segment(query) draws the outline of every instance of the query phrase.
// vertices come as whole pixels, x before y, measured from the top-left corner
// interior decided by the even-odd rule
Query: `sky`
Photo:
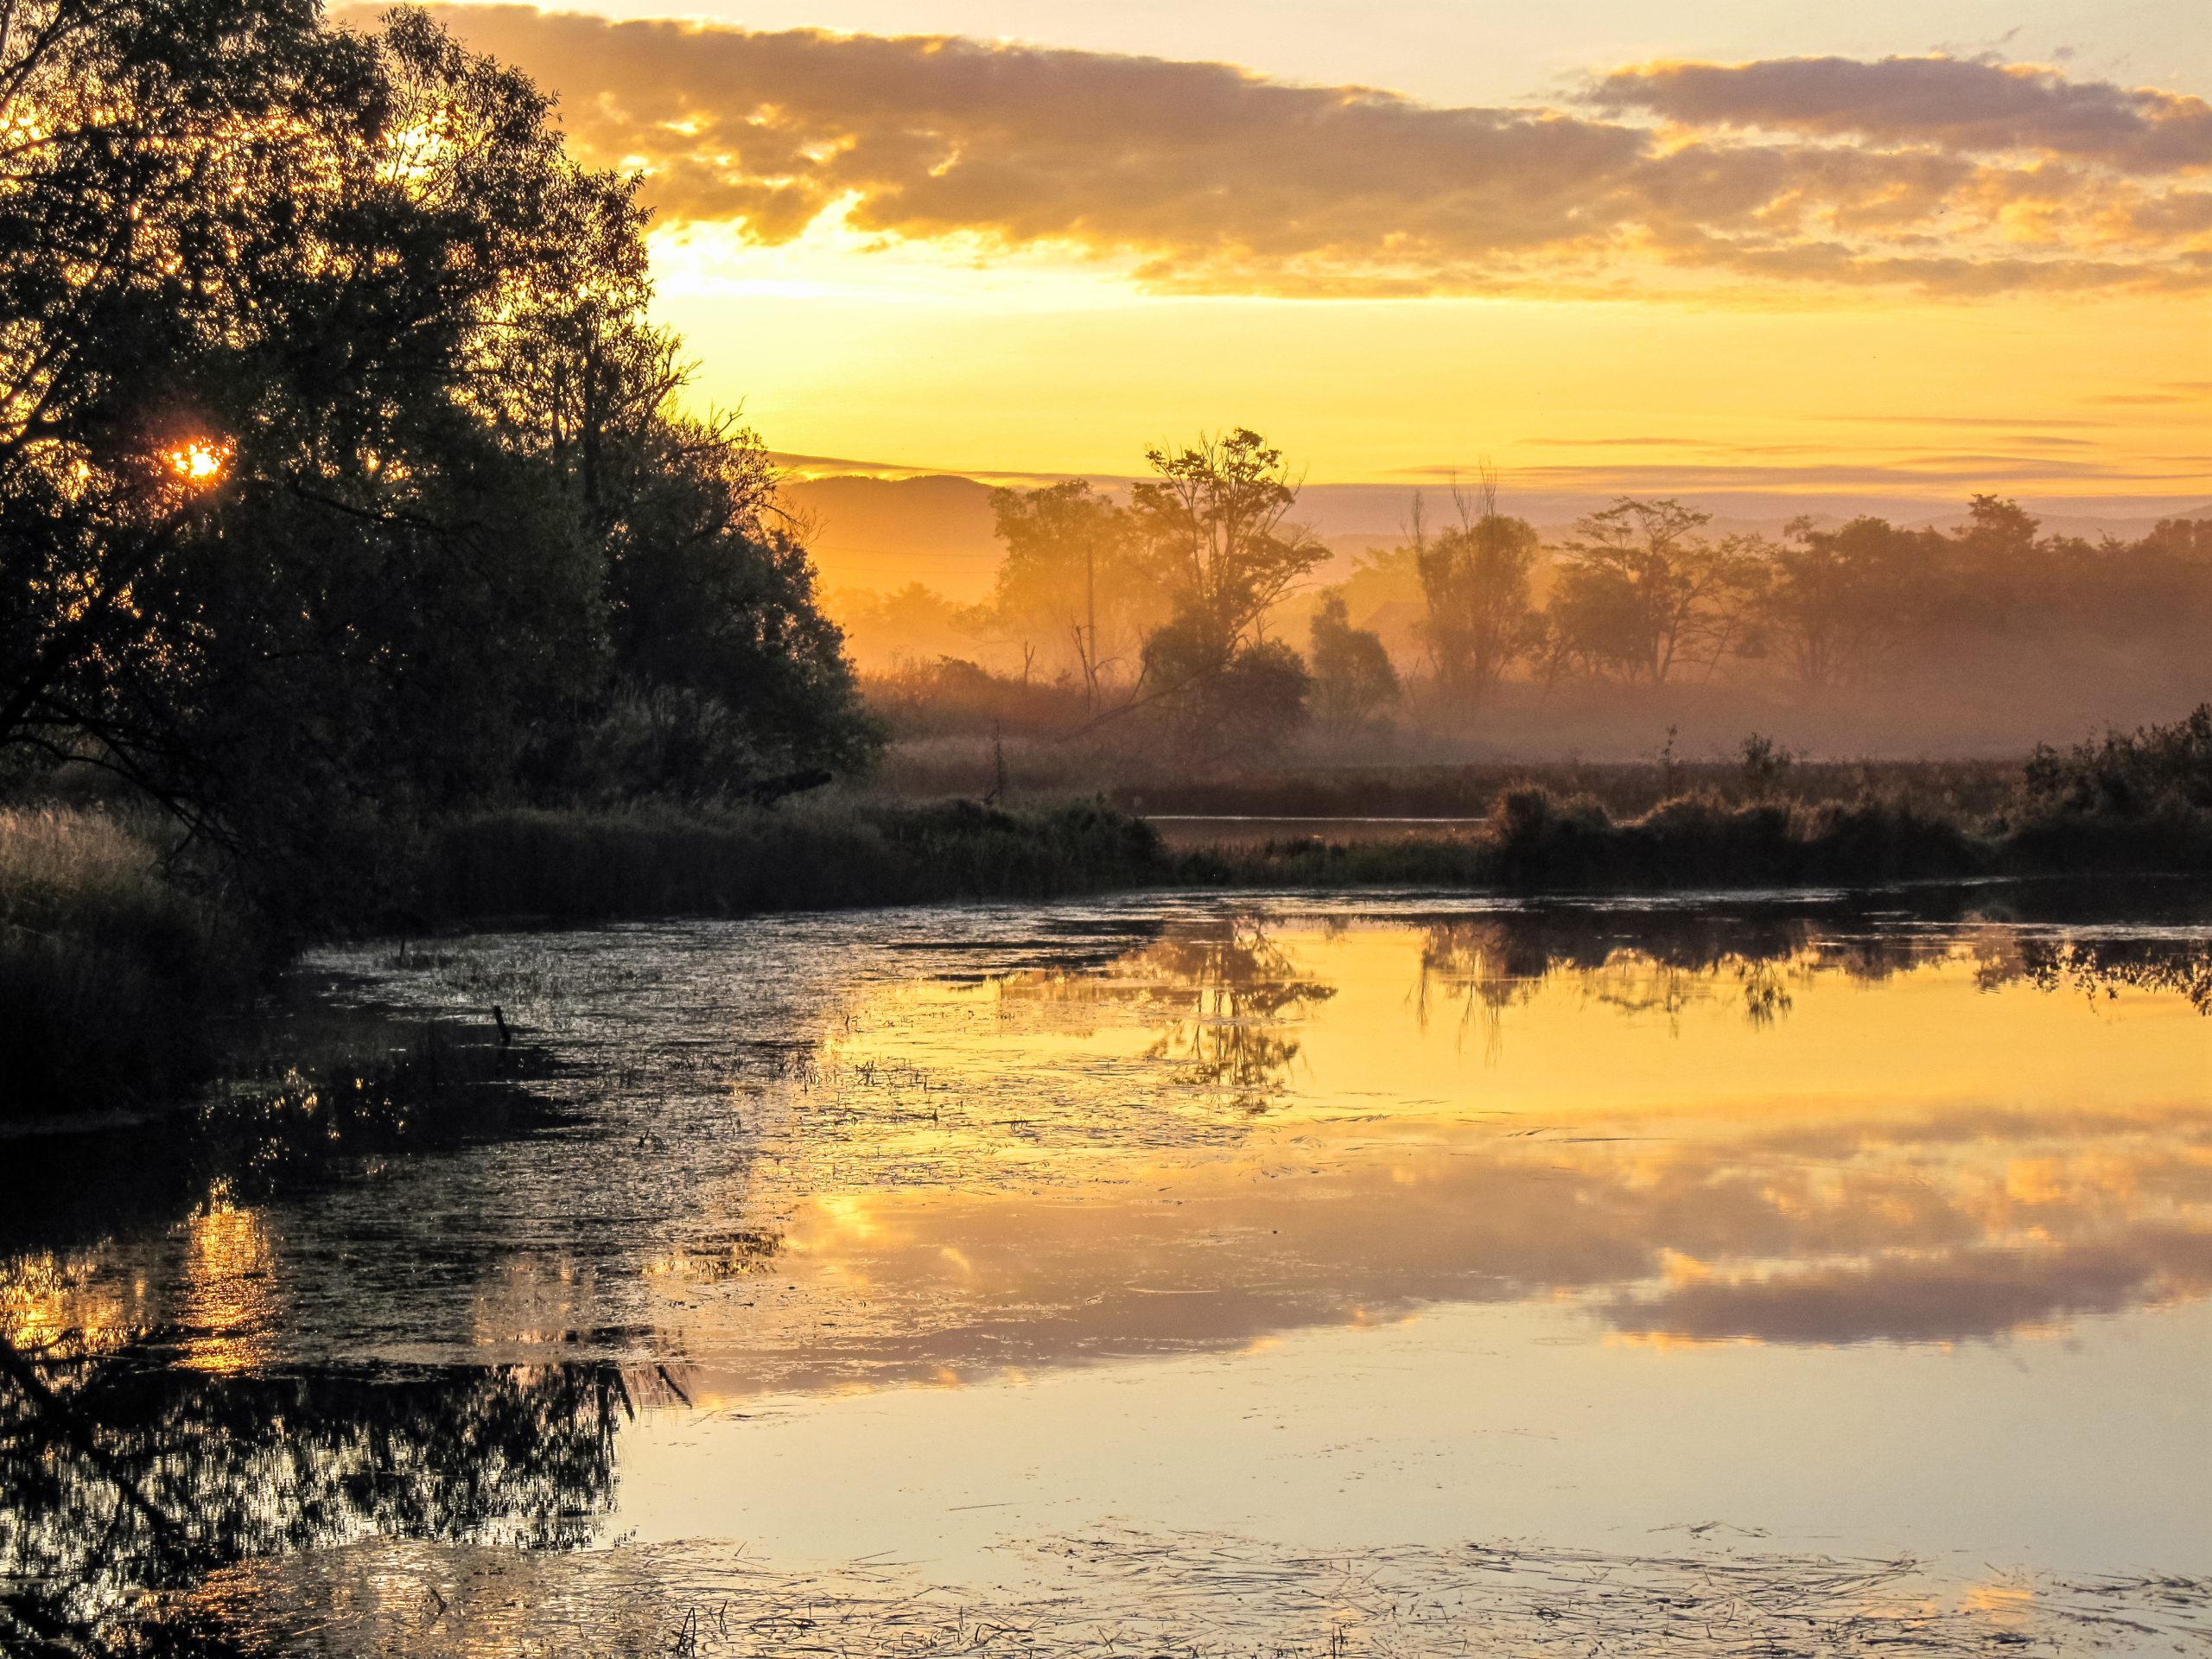
[[[812,470],[947,470],[993,478],[1135,472],[1147,446],[1243,424],[1265,432],[1312,482],[1415,486],[1487,463],[1508,493],[1864,496],[1951,504],[1981,488],[2063,507],[2156,511],[2212,499],[2212,11],[2195,3],[1860,3],[1851,8],[1573,0],[1537,7],[1427,0],[1388,6],[1330,0],[771,0],[675,16],[644,0],[597,12],[434,7],[464,41],[518,64],[558,93],[570,144],[585,160],[645,172],[661,319],[687,339],[698,404],[741,408],[770,447]]]

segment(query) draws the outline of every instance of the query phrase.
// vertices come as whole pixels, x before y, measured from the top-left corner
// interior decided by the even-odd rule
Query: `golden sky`
[[[560,95],[564,125],[583,157],[646,173],[662,315],[689,340],[701,403],[737,404],[775,450],[901,467],[1014,474],[1128,473],[1148,442],[1239,423],[1263,429],[1317,482],[1412,483],[1487,459],[1523,491],[1858,493],[1951,503],[1980,486],[2034,499],[2192,504],[2207,495],[2212,389],[2212,43],[2196,7],[1871,3],[1835,19],[1716,0],[1656,8],[1576,0],[1536,16],[1459,0],[1358,8],[1326,0],[1087,6],[969,0],[796,0],[688,21],[483,5],[435,9],[467,41],[523,66]]]

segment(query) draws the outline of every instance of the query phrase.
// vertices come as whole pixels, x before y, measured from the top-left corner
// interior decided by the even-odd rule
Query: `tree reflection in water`
[[[1236,1282],[1232,1255],[1210,1254],[1207,1269],[1234,1318],[1198,1335],[1223,1341],[1420,1300],[1580,1293],[1621,1341],[1947,1342],[2206,1294],[2212,1266],[2196,1217],[2115,1209],[2099,1183],[2116,1159],[2149,1192],[2202,1143],[2193,1118],[2036,1126],[1973,1113],[1878,1134],[1864,1122],[1784,1119],[1688,1147],[1555,1153],[1460,1156],[1394,1151],[1387,1202],[1367,1205],[1359,1166],[1313,1172],[1305,1201],[1261,1219],[1192,1183],[1148,1211],[1053,1204],[1018,1211],[996,1260],[969,1210],[916,1207],[856,1256],[888,1293],[911,1262],[912,1298],[879,1344],[897,1363],[944,1363],[916,1308],[937,1311],[953,1360],[975,1310],[1080,1308],[1087,1353],[1153,1334],[1161,1298],[1128,1296],[1137,1252],[1177,1262],[1199,1221],[1268,1241]],[[410,1086],[296,1087],[247,1113],[148,1133],[131,1158],[93,1160],[97,1138],[16,1151],[0,1247],[50,1264],[81,1257],[101,1269],[14,1311],[0,1296],[0,1650],[43,1655],[144,1649],[178,1628],[139,1622],[144,1598],[187,1589],[227,1564],[378,1535],[557,1548],[583,1541],[611,1501],[616,1434],[638,1386],[608,1366],[269,1371],[249,1345],[228,1373],[208,1370],[207,1344],[264,1317],[160,1294],[135,1296],[125,1225],[228,1249],[220,1282],[257,1285],[272,1249],[251,1213],[389,1160],[536,1134],[560,1121],[522,1093],[442,1056],[439,1110]],[[2095,997],[2157,991],[2212,1014],[2212,947],[2198,926],[2111,935],[2001,912],[1986,899],[1924,926],[1841,904],[1627,908],[1591,903],[1374,918],[1417,944],[1416,1012],[1484,1021],[1495,1044],[1505,1014],[1547,986],[1615,1013],[1665,1020],[1699,1001],[1758,1027],[1813,1018],[1815,982],[1876,982],[1941,961],[1945,981]],[[1143,1059],[1236,1140],[1267,1136],[1246,1115],[1296,1096],[1306,1054],[1325,1065],[1332,942],[1255,912],[1167,921],[1135,949],[997,982],[1015,1022],[981,1047],[995,1077],[1033,1028],[1064,1033],[1111,1008],[1109,1058]],[[663,1253],[697,1284],[747,1281],[783,1251],[782,1231],[748,1211],[679,1238]],[[1407,959],[1400,935],[1347,964],[1332,1026],[1393,1012]],[[1068,1122],[1087,1136],[1123,1097],[1149,1097],[1117,1070],[1108,1084],[1069,1095]],[[1190,1131],[1173,1113],[1124,1126],[1145,1154]],[[2049,1194],[2010,1189],[2033,1174],[2040,1159]],[[1290,1259],[1315,1263],[1309,1281],[1286,1281]],[[1059,1067],[1064,1051],[1040,1045],[1034,1066]],[[809,1353],[824,1342],[803,1302]],[[2077,1143],[2104,1162],[2075,1170]],[[95,1187],[83,1170],[124,1170]]]
[[[256,1337],[270,1310],[189,1294],[192,1273],[156,1327],[146,1321],[143,1271],[134,1295],[86,1284],[72,1268],[128,1260],[118,1240],[181,1229],[194,1244],[242,1259],[187,1262],[227,1289],[266,1283],[257,1203],[344,1184],[379,1158],[441,1154],[544,1132],[566,1119],[525,1085],[550,1068],[537,1051],[463,1043],[430,1029],[395,1058],[217,1096],[190,1114],[143,1125],[41,1136],[15,1145],[0,1243],[0,1652],[62,1655],[206,1646],[147,1620],[149,1600],[239,1560],[382,1535],[560,1547],[582,1542],[612,1487],[614,1432],[631,1400],[620,1372],[607,1366],[470,1367],[256,1371]]]
[[[1050,1007],[1061,1014],[1108,1005],[1135,1011],[1158,1033],[1143,1052],[1145,1059],[1166,1065],[1170,1082],[1215,1105],[1249,1116],[1264,1112],[1289,1088],[1300,1048],[1295,1028],[1336,988],[1302,965],[1271,936],[1269,918],[1251,911],[1214,919],[1172,922],[1140,945],[1083,967],[1019,970],[996,982],[1001,1005]]]
[[[1862,983],[1878,983],[1952,950],[1951,938],[1855,931],[1827,913],[1780,915],[1729,910],[1615,912],[1600,906],[1561,906],[1435,922],[1424,925],[1413,1006],[1423,1030],[1442,1002],[1457,1001],[1462,1026],[1479,1024],[1491,1057],[1499,1052],[1503,1014],[1555,976],[1572,975],[1591,999],[1628,1013],[1674,1018],[1693,1004],[1735,998],[1752,1026],[1770,1026],[1791,1011],[1791,984],[1811,974],[1837,974]],[[2182,994],[2200,1014],[2212,1014],[2212,943],[2188,934],[2111,938],[1992,926],[1971,933],[1968,944],[1977,982],[1986,990],[2017,982],[2111,998],[2125,988]]]
[[[1189,1001],[1163,1029],[1147,1055],[1172,1063],[1179,1084],[1224,1096],[1233,1106],[1249,1112],[1262,1112],[1287,1084],[1300,1046],[1291,1029],[1313,1005],[1334,995],[1334,988],[1302,969],[1269,938],[1263,920],[1248,916],[1175,931],[1153,944],[1122,968],[1142,980],[1171,986]]]
[[[30,1351],[0,1338],[0,1482],[10,1496],[0,1521],[0,1649],[38,1654],[118,1650],[142,1642],[125,1628],[148,1612],[147,1596],[188,1587],[213,1570],[243,1560],[383,1535],[556,1548],[583,1543],[613,1488],[616,1428],[632,1405],[620,1370],[606,1364],[340,1371],[219,1377],[161,1363],[143,1343],[93,1356],[58,1344]]]
[[[2135,938],[2049,938],[2031,937],[2021,943],[2016,956],[1991,963],[1993,973],[2022,978],[2044,990],[2073,989],[2092,997],[2116,998],[2122,988],[2180,993],[2199,1014],[2212,1014],[2212,948],[2175,941]]]

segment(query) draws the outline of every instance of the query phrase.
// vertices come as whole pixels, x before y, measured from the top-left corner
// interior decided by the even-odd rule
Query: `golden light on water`
[[[276,1248],[258,1211],[235,1204],[226,1184],[219,1184],[205,1205],[183,1223],[181,1272],[175,1298],[180,1324],[187,1332],[181,1363],[194,1369],[223,1375],[247,1370],[264,1361],[276,1312],[272,1282],[276,1265]]]

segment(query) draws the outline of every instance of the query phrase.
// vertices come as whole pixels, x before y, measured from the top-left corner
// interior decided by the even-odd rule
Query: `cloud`
[[[643,170],[664,224],[723,223],[764,246],[814,233],[945,243],[976,252],[1043,249],[1111,264],[1156,291],[1325,296],[1903,288],[1947,295],[2201,287],[2212,278],[2212,236],[2200,197],[2158,175],[2195,164],[2202,107],[2193,100],[1947,59],[1914,61],[2004,90],[2027,112],[1942,121],[1887,88],[1890,64],[1847,64],[1783,140],[1741,130],[1780,96],[1753,72],[1799,73],[1792,65],[1656,66],[1605,78],[1580,108],[1438,107],[1370,88],[1285,84],[1235,67],[930,36],[888,37],[627,21],[496,5],[434,8],[465,41],[518,65],[558,92],[572,143],[594,163]],[[2040,142],[1997,143],[2039,120]],[[1691,105],[1715,111],[1685,128]]]
[[[1834,57],[1787,59],[1731,65],[1666,61],[1620,71],[1595,81],[1589,96],[1593,105],[1614,111],[1639,111],[1698,129],[1747,129],[1925,147],[1955,155],[2022,153],[2089,162],[2127,173],[2160,175],[2212,168],[2212,107],[2201,99],[2151,88],[2130,89],[2109,82],[2070,80],[2055,69],[1940,55],[1863,60]]]
[[[1784,480],[1793,492],[1850,493],[1871,490],[1910,491],[1948,500],[1992,486],[2021,487],[2097,482],[2115,486],[2187,486],[2200,481],[2204,471],[2200,457],[2171,457],[2162,466],[2107,466],[2092,461],[1992,451],[1969,454],[1913,453],[1876,461],[1820,463],[1807,461],[1658,461],[1517,462],[1510,469],[1516,491],[1599,495],[1728,493],[1777,489]],[[1393,477],[1442,480],[1464,469],[1440,462],[1394,469]]]
[[[2087,398],[2086,402],[2096,404],[2134,406],[2193,405],[2212,401],[2212,382],[2178,381],[2167,383],[2147,391],[2101,395]]]
[[[2111,1313],[2145,1304],[2202,1298],[2212,1287],[2212,1235],[2192,1230],[2144,1229],[2117,1240],[2031,1250],[1971,1249],[1886,1259],[1869,1267],[1822,1267],[1687,1285],[1651,1299],[1624,1298],[1606,1311],[1606,1322],[1624,1333],[1694,1340],[1738,1340],[1834,1344],[1871,1341],[1920,1342],[1986,1338],[2088,1314]]]

